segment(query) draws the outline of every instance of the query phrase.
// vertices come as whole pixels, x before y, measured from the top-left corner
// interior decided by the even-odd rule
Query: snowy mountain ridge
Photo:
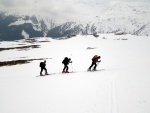
[[[135,35],[150,36],[150,11],[149,4],[146,4],[142,2],[121,2],[111,7],[110,7],[102,12],[98,13],[96,17],[91,20],[82,21],[84,20],[73,21],[62,23],[61,24],[57,22],[51,18],[47,17],[37,14],[29,14],[25,13],[23,14],[13,11],[13,13],[7,12],[5,11],[0,13],[0,28],[1,30],[0,35],[0,39],[5,40],[9,40],[26,38],[31,37],[29,38],[36,37],[43,37],[43,36],[56,38],[61,37],[72,35],[79,35],[77,34],[85,35],[99,33],[116,33],[121,32],[123,33]],[[14,31],[16,35],[14,35]],[[24,33],[26,34],[28,35],[24,35]],[[11,38],[14,37],[13,39]]]
[[[11,26],[17,25],[15,26],[20,25],[22,25],[26,23],[29,23],[33,25],[34,30],[41,31],[46,31],[45,32],[54,27],[55,27],[53,21],[53,20],[48,19],[50,18],[43,18],[39,16],[38,17],[34,16],[30,17],[27,16],[23,16],[21,17],[20,17],[14,22],[8,25]],[[45,28],[46,26],[45,30],[44,30],[44,26],[42,29],[42,24],[45,24]],[[28,17],[28,21],[26,18]],[[53,24],[51,24],[52,22]]]
[[[79,34],[83,34],[88,35],[86,34],[101,33],[114,33],[121,32],[134,35],[140,35],[149,36],[150,34],[150,10],[149,5],[142,2],[137,2],[135,5],[135,2],[131,2],[127,3],[125,2],[121,2],[111,7],[104,11],[99,13],[94,19],[89,21],[89,22],[86,21],[87,23],[81,21],[75,22],[68,22],[60,26],[59,31],[57,27],[58,32],[56,33],[63,36],[65,36],[67,32],[71,33],[68,35],[75,34],[73,35]],[[52,36],[50,35],[48,34],[48,36]],[[65,34],[62,34],[63,33]]]
[[[135,35],[140,35],[149,36],[150,26],[150,9],[148,5],[149,4],[141,4],[141,1],[139,4],[135,4],[131,2],[130,4],[124,3],[125,2],[117,4],[110,8],[106,10],[101,14],[103,16],[97,16],[93,22],[92,20],[91,26],[95,27],[96,28],[96,32],[101,32],[105,33],[110,32],[116,32],[120,31],[128,33]]]
[[[27,36],[23,35],[23,31],[24,32],[30,36],[28,37],[39,37],[46,36],[49,30],[55,27],[56,25],[55,21],[47,17],[42,16],[38,15],[21,15],[17,13],[13,13],[11,14],[8,12],[1,12],[0,15],[0,28],[1,30],[0,35],[0,39],[5,40],[10,40],[26,38],[26,37]],[[15,31],[15,35],[14,33]],[[13,37],[15,38],[12,38]]]

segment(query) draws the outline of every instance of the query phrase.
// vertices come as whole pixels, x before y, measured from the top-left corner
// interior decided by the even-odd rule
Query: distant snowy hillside
[[[55,21],[47,17],[45,17],[38,15],[25,15],[12,13],[6,12],[0,12],[0,39],[3,40],[14,40],[31,37],[42,37],[47,35],[48,31],[56,26]]]
[[[140,35],[149,36],[150,34],[150,8],[149,6],[150,4],[146,4],[141,2],[137,3],[133,2],[126,3],[125,2],[117,4],[101,13],[91,22],[90,26],[94,28],[95,30],[95,32],[102,33],[122,32],[129,33],[135,35]]]
[[[59,23],[54,20],[54,19],[40,15],[32,14],[25,14],[5,12],[3,10],[0,14],[0,39],[3,40],[12,40],[26,38],[39,37],[43,37],[43,36],[56,38],[61,37],[80,34],[85,35],[89,34],[102,33],[122,33],[135,35],[150,36],[150,9],[149,7],[150,3],[145,4],[144,2],[120,2],[120,3],[113,5],[115,6],[110,7],[102,12],[98,13],[96,17],[93,17],[93,19],[84,21],[80,20],[76,21],[68,21],[64,23]],[[91,16],[93,15],[92,13]]]
[[[56,32],[54,33],[64,36],[68,33],[73,35],[80,34],[84,34],[103,33],[125,33],[129,34],[136,35],[150,36],[150,8],[149,6],[150,4],[146,4],[142,2],[123,2],[119,3],[98,14],[94,19],[87,23],[79,22],[74,22],[66,23],[60,26],[61,27],[54,28]],[[50,35],[48,34],[48,36],[52,36]],[[51,32],[52,31],[48,32],[51,33]]]

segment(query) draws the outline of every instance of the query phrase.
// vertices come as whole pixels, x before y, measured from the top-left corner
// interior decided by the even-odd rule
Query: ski
[[[51,73],[51,74],[42,75],[38,75],[35,77],[40,77],[52,75],[57,74],[55,73]]]
[[[77,72],[64,72],[66,73],[61,72],[61,74],[66,74],[75,73]]]
[[[87,70],[87,72],[93,72],[100,71],[104,71],[106,69],[100,69],[98,70]]]
[[[77,73],[75,72],[64,73],[60,72],[61,73],[53,73],[45,75],[38,75],[35,77],[40,77],[52,75],[59,74],[66,74]]]

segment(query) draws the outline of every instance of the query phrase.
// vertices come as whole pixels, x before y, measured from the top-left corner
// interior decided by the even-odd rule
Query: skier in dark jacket
[[[88,71],[91,71],[91,69],[94,65],[93,71],[96,71],[97,63],[97,62],[101,62],[101,60],[99,60],[101,57],[97,55],[95,55],[92,59],[92,63],[90,67],[89,66]]]
[[[43,75],[42,73],[44,69],[45,71],[45,75],[48,75],[46,67],[46,60],[43,61],[45,62],[40,62],[41,71],[40,72],[40,76],[44,76]]]
[[[67,57],[66,56],[62,62],[63,65],[64,63],[64,67],[62,73],[70,73],[68,72],[69,66],[68,68],[69,63],[72,63],[71,59]]]

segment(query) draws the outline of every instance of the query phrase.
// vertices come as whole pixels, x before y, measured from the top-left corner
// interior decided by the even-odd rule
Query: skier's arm
[[[95,62],[101,62],[101,60],[96,59]]]

